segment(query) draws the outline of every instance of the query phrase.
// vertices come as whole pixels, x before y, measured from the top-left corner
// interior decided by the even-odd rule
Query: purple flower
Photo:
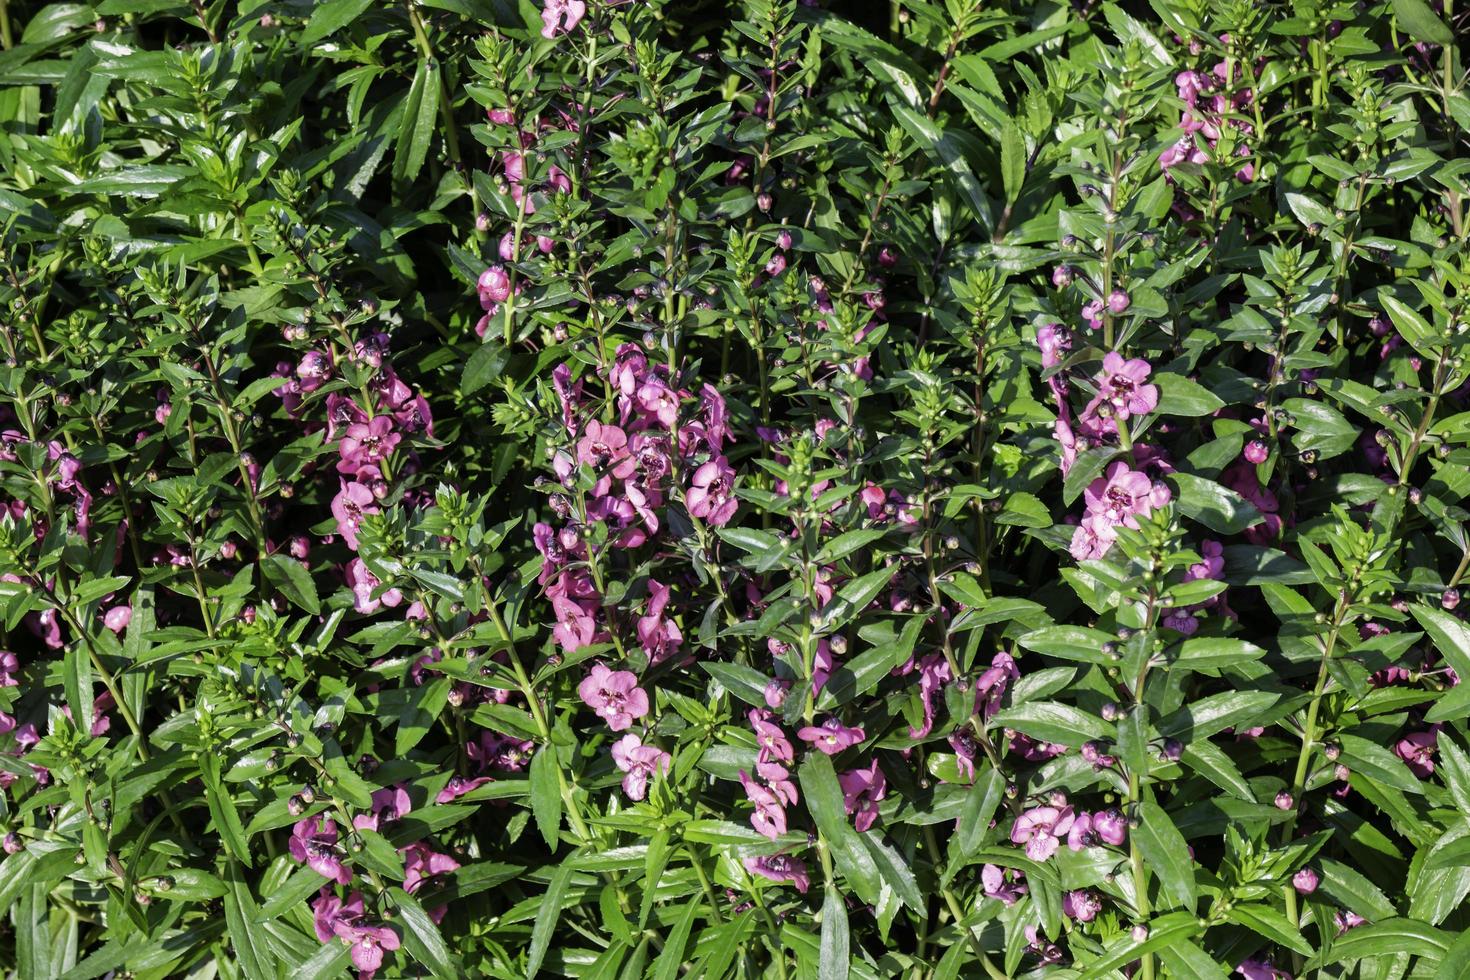
[[[1292,883],[1296,891],[1302,894],[1310,894],[1314,892],[1320,883],[1320,877],[1316,871],[1309,867],[1305,867],[1293,874]]]
[[[1248,959],[1238,965],[1235,972],[1239,974],[1247,980],[1292,980],[1291,975],[1276,968],[1266,961],[1255,959]]]
[[[642,801],[646,795],[648,782],[658,773],[668,774],[671,764],[671,755],[653,745],[645,745],[637,734],[629,733],[612,746],[611,752],[613,759],[619,770],[626,774],[622,781],[622,787],[627,796],[634,801]]]
[[[363,466],[376,466],[391,454],[402,438],[394,429],[394,417],[390,415],[379,415],[364,423],[359,422],[349,425],[339,443],[339,456],[338,471],[347,475],[356,474]]]
[[[1157,488],[1144,473],[1132,470],[1126,462],[1119,460],[1110,465],[1105,476],[1096,478],[1083,492],[1089,516],[1102,519],[1112,526],[1122,525],[1135,529],[1139,528],[1138,517],[1149,515],[1153,509],[1167,505],[1171,496],[1167,487]]]
[[[578,687],[579,696],[597,715],[605,720],[612,731],[623,731],[629,728],[636,719],[644,717],[649,711],[648,695],[637,685],[637,677],[629,671],[612,671],[602,664],[596,664]]]
[[[393,824],[412,810],[412,802],[403,784],[398,784],[394,786],[374,791],[371,796],[371,812],[367,814],[359,814],[354,817],[353,824],[356,829],[379,831],[384,827]]]
[[[738,774],[748,798],[755,808],[750,818],[752,827],[762,834],[774,840],[786,831],[787,825],[783,799],[770,789],[753,780],[743,770]]]
[[[1127,826],[1127,820],[1118,809],[1114,808],[1098,812],[1092,815],[1092,828],[1098,839],[1107,844],[1114,846],[1120,846],[1126,840]]]
[[[541,16],[543,24],[542,36],[547,39],[553,39],[559,35],[569,33],[576,28],[586,12],[586,4],[581,0],[545,0]]]
[[[1075,852],[1096,845],[1098,838],[1094,830],[1092,814],[1082,812],[1077,814],[1067,835],[1067,841],[1069,849]]]
[[[981,882],[984,893],[987,897],[998,900],[1008,906],[1013,905],[1022,896],[1027,893],[1027,887],[1020,872],[1010,869],[1004,869],[992,864],[984,864],[981,871]]]
[[[671,591],[668,586],[650,578],[648,583],[650,595],[646,614],[638,619],[637,632],[640,643],[649,655],[651,663],[658,663],[680,647],[683,637],[678,625],[664,617],[664,612],[670,597]]]
[[[1062,907],[1063,913],[1076,921],[1085,923],[1092,921],[1101,910],[1101,901],[1093,892],[1086,890],[1074,890],[1066,893],[1063,898]]]
[[[781,727],[768,719],[768,713],[757,709],[752,709],[748,716],[759,747],[758,762],[769,762],[774,761],[788,763],[794,761],[794,749]]]
[[[341,481],[339,491],[331,505],[331,511],[337,522],[337,530],[349,548],[356,552],[358,545],[357,533],[365,515],[378,513],[380,509],[371,490],[362,483]]]
[[[855,816],[855,829],[864,833],[872,826],[878,814],[877,804],[886,796],[886,778],[875,759],[867,769],[852,770],[837,775],[844,797],[844,805],[847,813]]]
[[[1020,673],[1013,658],[1003,651],[998,653],[992,658],[991,666],[981,674],[976,683],[976,709],[987,722],[1001,707],[1004,697],[1011,683],[1020,678]]]
[[[828,718],[819,726],[806,726],[797,731],[798,737],[813,744],[818,750],[830,756],[835,755],[852,745],[859,743],[866,737],[863,729],[846,727],[837,718]]]
[[[338,827],[328,816],[305,818],[295,824],[288,845],[289,854],[297,861],[305,863],[322,876],[344,885],[352,881],[352,874],[342,863],[337,851]]]
[[[408,844],[399,852],[405,859],[405,867],[404,890],[411,895],[423,887],[425,881],[457,870],[460,866],[459,862],[449,855],[434,851],[428,844],[420,841]]]
[[[805,864],[797,858],[787,855],[770,855],[744,858],[741,862],[748,872],[775,882],[790,883],[801,893],[807,893],[809,886],[809,877]]]
[[[1437,746],[1437,733],[1434,729],[1411,734],[1400,740],[1395,747],[1395,752],[1418,777],[1427,778],[1433,775],[1435,768],[1434,756]]]
[[[694,473],[691,486],[686,493],[685,500],[691,514],[715,526],[722,526],[732,519],[738,506],[733,490],[735,473],[724,456],[718,456],[699,467]]]
[[[1075,819],[1075,815],[1071,807],[1039,806],[1021,814],[1016,820],[1009,837],[1013,843],[1024,844],[1027,856],[1036,861],[1046,861],[1057,851],[1061,838],[1067,835]]]
[[[1104,358],[1101,372],[1095,379],[1099,392],[1084,414],[1095,414],[1096,405],[1106,403],[1111,407],[1115,418],[1126,419],[1134,415],[1145,415],[1157,407],[1159,395],[1156,385],[1145,383],[1151,372],[1150,364],[1141,359],[1125,359],[1116,352],[1110,352]]]
[[[1260,440],[1253,440],[1245,445],[1243,452],[1244,459],[1252,464],[1258,465],[1264,463],[1269,455],[1269,449],[1265,442]]]
[[[553,611],[557,621],[552,635],[566,652],[573,652],[592,643],[596,634],[596,622],[592,614],[584,604],[563,595],[553,596]]]

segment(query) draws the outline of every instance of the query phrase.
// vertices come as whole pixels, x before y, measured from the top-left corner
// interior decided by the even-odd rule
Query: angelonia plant
[[[774,0],[100,0],[0,0],[0,970],[20,978],[574,977],[607,978],[1459,980],[1470,964],[1470,543],[1470,103],[1462,51],[1470,15],[1452,0],[1049,2]]]

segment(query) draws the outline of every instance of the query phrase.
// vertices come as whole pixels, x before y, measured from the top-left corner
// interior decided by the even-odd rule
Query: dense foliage
[[[1470,632],[1460,591],[1470,563],[1469,98],[1457,43],[1467,18],[1450,0],[1065,2],[532,0],[0,0],[0,968],[20,978],[429,976],[742,977],[1461,978],[1470,972]]]

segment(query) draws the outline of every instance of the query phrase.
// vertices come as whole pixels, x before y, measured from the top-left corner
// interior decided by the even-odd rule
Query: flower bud
[[[1274,801],[1276,808],[1283,810],[1289,810],[1293,809],[1295,805],[1295,801],[1291,793],[1283,791],[1277,794]]]
[[[1297,892],[1304,895],[1310,894],[1316,890],[1320,882],[1320,876],[1312,869],[1308,867],[1301,869],[1295,873],[1292,879],[1293,886]]]

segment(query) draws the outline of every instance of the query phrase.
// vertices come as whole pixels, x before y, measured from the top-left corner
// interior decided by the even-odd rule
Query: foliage
[[[0,3],[0,769],[0,965],[20,977],[201,976],[973,977],[1462,977],[1470,967],[1469,637],[1459,593],[1470,562],[1470,384],[1465,140],[1470,116],[1452,1],[1041,3],[586,0],[107,0]]]

